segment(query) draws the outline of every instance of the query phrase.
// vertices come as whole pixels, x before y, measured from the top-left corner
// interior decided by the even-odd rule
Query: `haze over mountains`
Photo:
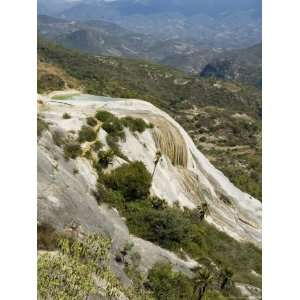
[[[212,47],[212,40],[216,37],[219,41],[223,40],[211,32],[208,33],[207,42],[203,42],[203,35],[200,39],[181,36],[182,27],[165,24],[159,26],[162,31],[167,31],[170,26],[176,35],[170,34],[168,38],[164,38],[159,32],[154,30],[156,22],[147,25],[154,31],[151,35],[141,28],[129,29],[112,22],[101,19],[102,13],[97,10],[100,6],[105,8],[110,7],[111,3],[102,3],[92,4],[98,6],[95,10],[87,11],[82,21],[72,14],[67,20],[65,13],[51,13],[62,16],[60,18],[43,15],[38,15],[38,32],[47,39],[63,45],[68,48],[75,49],[94,55],[106,55],[119,57],[144,59],[172,66],[189,73],[198,74],[241,81],[259,87],[261,86],[261,47],[259,43],[254,46],[248,41],[251,46],[243,49],[219,48]],[[64,5],[61,2],[59,7],[68,7],[71,11],[78,9],[78,5],[90,6],[91,4],[76,4],[72,1],[73,8],[69,2]],[[144,24],[150,21],[152,17],[144,13],[136,21],[141,17]],[[195,28],[195,33],[201,33],[203,29]],[[194,28],[194,26],[186,24],[187,28]],[[244,33],[248,32],[245,28],[241,28]],[[174,16],[175,20],[179,21],[178,16]],[[222,34],[223,30],[215,29]],[[42,4],[39,11],[43,11]],[[166,18],[160,17],[164,21]],[[239,47],[242,45],[234,45]]]
[[[202,43],[203,47],[239,48],[251,46],[261,41],[261,0],[206,0],[198,1],[194,0],[182,1],[173,0],[171,1],[160,1],[156,0],[146,1],[120,0],[114,1],[97,1],[93,0],[89,1],[51,1],[41,0],[39,3],[39,14],[46,14],[71,20],[105,20],[118,24],[127,29],[141,33],[148,34],[152,34],[160,38],[167,39],[194,39]]]
[[[191,53],[199,49],[200,45],[195,41],[184,41],[176,39],[170,40],[162,40],[153,36],[134,32],[123,28],[113,23],[101,20],[83,21],[72,21],[50,17],[45,15],[38,15],[38,32],[46,38],[50,40],[61,44],[66,47],[79,50],[96,55],[108,55],[121,57],[151,59],[149,60],[159,61],[171,55],[178,54],[178,55]]]

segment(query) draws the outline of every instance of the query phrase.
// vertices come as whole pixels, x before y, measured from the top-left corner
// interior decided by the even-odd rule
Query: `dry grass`
[[[60,67],[50,64],[42,62],[39,59],[37,68],[38,74],[38,79],[39,79],[44,75],[54,75],[62,79],[65,83],[65,89],[79,89],[81,88],[80,81],[69,75],[62,69]]]

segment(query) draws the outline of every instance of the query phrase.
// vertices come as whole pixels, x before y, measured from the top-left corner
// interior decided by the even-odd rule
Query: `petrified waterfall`
[[[184,140],[178,130],[167,121],[160,118],[155,118],[154,123],[156,128],[153,132],[154,139],[157,149],[161,151],[161,153],[167,156],[171,161],[174,166],[181,166],[187,168],[188,156],[186,145]]]

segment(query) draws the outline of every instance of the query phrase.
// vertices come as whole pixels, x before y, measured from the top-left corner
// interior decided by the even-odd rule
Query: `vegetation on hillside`
[[[99,56],[96,57],[65,49],[63,47],[49,43],[40,38],[38,41],[38,54],[40,62],[53,64],[62,68],[66,73],[80,81],[84,85],[85,92],[97,95],[107,95],[115,97],[132,98],[144,99],[156,103],[160,106],[167,108],[170,103],[176,106],[184,103],[189,106],[196,104],[203,106],[210,105],[227,108],[231,108],[236,111],[245,111],[254,115],[259,114],[260,104],[260,92],[254,88],[243,85],[237,85],[236,91],[225,85],[218,88],[214,87],[214,80],[208,79],[200,79],[195,76],[191,76],[177,70],[163,66],[140,60],[127,59]]]
[[[132,162],[116,169],[109,174],[105,174],[98,170],[99,179],[98,184],[98,190],[94,193],[99,204],[103,203],[107,203],[116,208],[120,211],[121,215],[125,217],[130,232],[142,238],[152,242],[164,248],[174,251],[183,257],[187,254],[195,259],[209,270],[213,278],[214,284],[218,283],[219,278],[230,271],[230,278],[235,281],[252,284],[256,286],[260,286],[260,281],[250,272],[253,270],[261,275],[261,251],[251,244],[244,243],[240,243],[219,231],[213,226],[205,222],[200,216],[198,210],[181,209],[175,205],[170,208],[163,199],[149,197],[149,190],[151,182],[150,174],[141,162]],[[235,289],[224,290],[217,288],[224,296],[236,293]],[[167,298],[157,298],[160,299],[169,299]]]
[[[99,95],[107,95],[115,97],[134,98],[143,99],[151,102],[166,111],[172,116],[185,128],[201,151],[207,155],[213,164],[222,171],[242,190],[261,200],[261,143],[260,139],[261,131],[261,92],[253,87],[222,80],[198,78],[168,67],[158,65],[143,61],[100,56],[96,57],[65,49],[57,45],[51,44],[39,38],[38,43],[38,50],[39,64],[45,66],[51,66],[65,72],[62,78],[68,86],[73,86],[75,82],[88,93]],[[107,141],[114,151],[118,152],[117,144],[119,138],[117,135],[119,124],[105,124],[106,128],[111,131]],[[45,92],[43,86],[47,83],[47,91],[57,89],[56,85],[49,89],[49,82],[44,83],[40,81],[38,85],[39,92]],[[232,117],[237,114],[251,119],[251,124]],[[44,66],[43,74],[47,71]],[[133,126],[141,126],[140,123]]]

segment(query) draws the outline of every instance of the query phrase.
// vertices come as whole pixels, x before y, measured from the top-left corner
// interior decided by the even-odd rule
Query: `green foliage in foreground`
[[[117,208],[126,219],[127,224],[131,233],[150,241],[165,248],[176,252],[180,255],[182,249],[200,263],[213,261],[222,270],[231,269],[233,273],[233,278],[238,281],[260,286],[260,284],[251,272],[253,270],[261,275],[261,251],[251,244],[244,243],[240,243],[199,218],[197,211],[188,209],[182,210],[176,206],[172,207],[165,205],[162,199],[162,205],[158,205],[157,199],[149,198],[149,190],[151,182],[150,174],[140,162],[135,162],[122,166],[115,170],[109,175],[100,174],[100,178],[96,195],[97,199],[99,203],[105,202]]]
[[[107,278],[109,273],[108,268],[108,255],[110,247],[110,241],[102,237],[95,235],[85,237],[82,241],[78,240],[61,239],[58,244],[59,249],[59,253],[51,253],[41,254],[38,259],[38,294],[43,299],[52,299],[56,300],[69,299],[79,300],[84,299],[89,295],[97,292],[97,288],[93,278],[94,273],[102,278]],[[108,293],[114,294],[114,288],[108,285]]]
[[[150,271],[148,275],[148,283],[149,287],[153,292],[155,299],[159,300],[182,299],[187,299],[191,300],[196,299],[195,297],[193,283],[188,277],[181,273],[177,273],[172,271],[171,265],[167,264],[156,264]]]
[[[217,276],[207,269],[203,268],[196,270],[193,278],[189,278],[184,274],[180,272],[174,272],[171,265],[166,263],[156,263],[149,272],[147,281],[145,284],[152,292],[157,300],[179,299],[200,300],[198,299],[209,300],[221,300],[238,299],[241,295],[237,289],[229,285],[226,287],[221,285],[220,283],[224,282],[224,277]]]

